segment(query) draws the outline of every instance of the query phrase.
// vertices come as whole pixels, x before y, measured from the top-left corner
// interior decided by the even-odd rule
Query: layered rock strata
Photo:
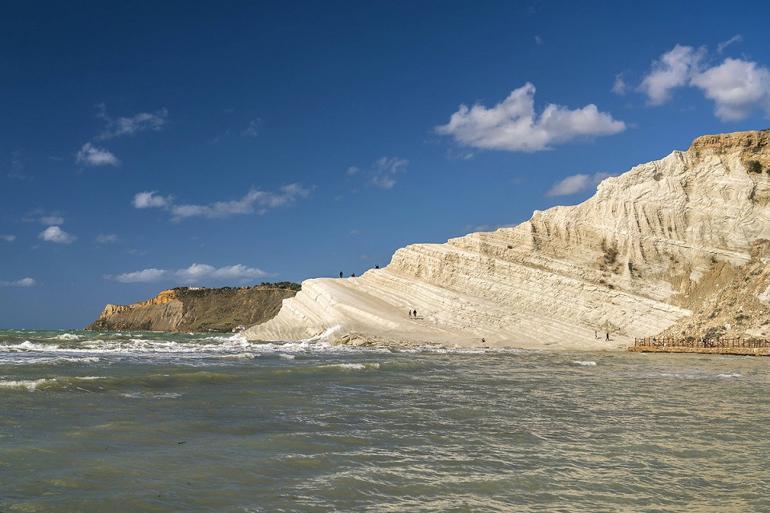
[[[268,284],[254,287],[224,288],[176,288],[162,291],[155,297],[146,301],[125,305],[106,305],[98,319],[88,326],[87,330],[137,330],[160,331],[183,331],[187,332],[210,331],[228,332],[241,326],[247,326],[268,320],[277,314],[283,300],[294,296],[299,288],[296,284],[285,283],[278,286]]]
[[[352,343],[434,342],[464,345],[503,345],[546,348],[603,348],[625,346],[635,337],[649,336],[675,328],[695,311],[710,307],[705,302],[723,282],[712,279],[715,273],[731,272],[742,277],[742,267],[757,257],[757,245],[770,238],[770,131],[756,131],[699,137],[687,151],[675,151],[662,159],[636,166],[624,174],[603,180],[594,196],[581,204],[536,211],[530,220],[510,228],[474,233],[439,244],[416,244],[397,250],[388,266],[348,279],[314,279],[303,282],[301,293],[285,301],[277,317],[246,330],[247,338],[258,340],[287,340],[326,336],[334,340]],[[416,308],[417,319],[407,314]]]

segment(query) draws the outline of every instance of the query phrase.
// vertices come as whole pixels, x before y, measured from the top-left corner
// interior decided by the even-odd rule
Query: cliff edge
[[[176,331],[194,332],[207,331],[229,332],[240,326],[247,326],[269,320],[277,314],[283,300],[294,296],[299,289],[299,285],[291,283],[265,284],[251,287],[199,288],[182,287],[162,291],[155,297],[146,301],[125,305],[106,305],[98,319],[85,328],[98,331],[121,330]]]
[[[687,318],[708,318],[727,282],[735,302],[750,301],[738,293],[737,280],[752,279],[754,270],[765,264],[763,240],[770,239],[770,130],[699,136],[687,151],[675,151],[662,159],[636,166],[622,175],[603,180],[594,196],[581,204],[536,211],[530,220],[510,228],[474,233],[439,244],[416,244],[397,250],[388,266],[355,278],[306,280],[297,296],[284,302],[277,317],[246,330],[246,337],[255,340],[286,340],[325,336],[342,343],[440,342],[449,344],[588,349],[625,347],[636,337],[687,330]],[[751,315],[768,317],[769,292],[759,285],[751,300]],[[417,318],[407,314],[416,308]]]

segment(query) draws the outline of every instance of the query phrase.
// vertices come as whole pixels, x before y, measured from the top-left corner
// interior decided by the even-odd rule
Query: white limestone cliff
[[[690,294],[716,266],[740,266],[750,261],[752,243],[770,238],[770,131],[756,131],[698,137],[688,151],[675,151],[663,159],[636,166],[624,174],[604,180],[593,197],[579,205],[536,211],[530,220],[514,227],[466,235],[441,244],[416,244],[397,250],[387,268],[367,271],[362,277],[342,279],[319,278],[305,281],[296,297],[284,300],[279,314],[268,322],[247,329],[246,336],[253,340],[294,340],[327,335],[339,342],[419,343],[424,342],[479,346],[483,337],[487,345],[550,348],[602,348],[626,346],[633,337],[651,336],[671,327],[701,304]],[[409,309],[417,309],[419,320],[408,317]],[[613,341],[604,341],[604,332],[610,330]]]

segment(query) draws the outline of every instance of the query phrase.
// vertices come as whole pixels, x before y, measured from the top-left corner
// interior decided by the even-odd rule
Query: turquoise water
[[[687,355],[649,355],[618,353],[472,352],[423,349],[410,352],[334,348],[321,341],[281,345],[258,345],[229,336],[64,332],[0,331],[0,512],[214,512],[631,511],[770,511],[770,439],[770,359]]]

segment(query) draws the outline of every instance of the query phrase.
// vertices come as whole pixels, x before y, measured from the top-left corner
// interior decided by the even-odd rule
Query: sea
[[[237,335],[0,330],[0,512],[200,512],[233,513],[272,512],[706,512],[770,511],[770,358],[611,352],[560,352],[422,347],[403,349],[335,347],[322,338],[290,343],[253,343]]]

